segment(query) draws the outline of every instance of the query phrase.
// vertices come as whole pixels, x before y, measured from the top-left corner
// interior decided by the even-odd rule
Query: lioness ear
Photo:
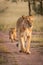
[[[28,20],[33,21],[34,19],[34,17],[32,16],[27,16],[27,20],[30,21]]]
[[[34,17],[33,16],[29,16],[29,18],[32,22],[34,19]]]
[[[27,17],[23,15],[22,18],[25,19]]]

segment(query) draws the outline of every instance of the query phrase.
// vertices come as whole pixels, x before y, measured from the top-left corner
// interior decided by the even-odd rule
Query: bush
[[[38,14],[43,15],[43,5],[41,9],[41,5],[40,2],[36,2],[35,5],[33,2],[33,7],[32,7],[36,14]]]

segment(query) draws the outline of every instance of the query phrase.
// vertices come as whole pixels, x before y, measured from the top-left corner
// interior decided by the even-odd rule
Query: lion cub
[[[9,35],[9,40],[10,38],[12,43],[15,39],[16,41],[16,28],[10,28]]]

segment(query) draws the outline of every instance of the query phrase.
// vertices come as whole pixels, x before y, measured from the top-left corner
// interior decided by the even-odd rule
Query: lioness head
[[[33,20],[33,16],[22,16],[23,20],[22,24],[25,24],[22,26],[27,27],[32,27]]]
[[[16,23],[17,29],[17,31],[20,31],[18,30],[23,31],[27,28],[31,28],[32,26],[33,21],[32,23],[33,19],[33,16],[23,16],[25,15],[21,16],[17,21],[17,25]]]

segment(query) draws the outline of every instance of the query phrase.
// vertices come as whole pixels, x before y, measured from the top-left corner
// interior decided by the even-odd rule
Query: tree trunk
[[[30,0],[28,0],[28,4],[29,10],[29,17],[31,14],[31,7]]]
[[[42,0],[40,2],[40,10],[42,16]]]

